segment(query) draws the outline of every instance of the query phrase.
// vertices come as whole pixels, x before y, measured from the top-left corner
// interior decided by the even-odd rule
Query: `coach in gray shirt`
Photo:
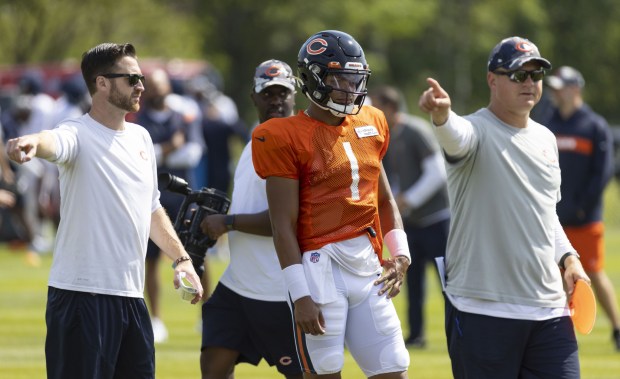
[[[487,66],[487,83],[490,89],[489,106],[462,118],[451,111],[450,97],[435,79],[428,79],[430,88],[422,94],[419,104],[422,110],[430,114],[447,162],[448,188],[452,212],[452,222],[446,255],[446,331],[454,378],[524,378],[579,378],[580,372],[576,338],[566,305],[567,298],[562,281],[563,277],[569,294],[578,279],[589,280],[576,254],[559,223],[555,205],[560,199],[560,170],[555,136],[547,129],[529,118],[530,111],[541,97],[544,70],[552,68],[550,62],[541,57],[537,48],[531,41],[518,37],[503,39],[492,51]]]

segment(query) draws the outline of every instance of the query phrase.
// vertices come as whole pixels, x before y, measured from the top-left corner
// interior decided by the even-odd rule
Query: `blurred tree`
[[[388,65],[385,59],[385,43],[395,37],[412,39],[416,37],[425,25],[432,22],[431,13],[434,0],[407,1],[403,0],[386,0],[379,2],[362,2],[358,0],[342,0],[337,2],[322,0],[285,2],[278,0],[248,0],[208,1],[194,0],[195,9],[201,20],[201,31],[205,38],[205,56],[221,71],[226,80],[226,90],[238,104],[244,119],[252,120],[256,117],[249,98],[251,78],[258,63],[271,58],[287,61],[295,69],[298,49],[312,33],[328,29],[338,29],[353,35],[364,48],[373,73],[372,83],[375,77],[381,78]],[[299,98],[298,107],[303,107],[306,101]]]
[[[425,79],[430,76],[438,80],[450,93],[455,111],[462,113],[471,112],[488,104],[488,90],[486,82],[486,65],[489,54],[494,45],[503,38],[518,35],[534,40],[544,52],[540,42],[546,31],[544,26],[545,12],[540,10],[540,0],[523,0],[519,2],[506,3],[493,0],[438,0],[431,16],[432,20],[419,36],[413,39],[407,36],[390,40],[390,46],[387,50],[387,59],[393,66],[392,72],[395,76],[389,78],[390,84],[398,86],[403,90],[412,112],[418,112],[417,101],[420,94],[427,86]],[[400,48],[406,45],[410,48]]]
[[[516,2],[489,0],[386,0],[380,1],[346,0],[335,1],[227,0],[0,0],[0,64],[48,62],[79,58],[84,50],[102,41],[129,42],[136,44],[140,57],[185,58],[207,59],[224,77],[225,90],[238,104],[241,115],[249,123],[255,118],[249,99],[250,83],[255,66],[264,60],[274,58],[285,60],[294,68],[298,49],[308,36],[323,29],[338,29],[352,34],[363,46],[373,73],[369,85],[390,84],[398,86],[405,94],[411,112],[417,112],[417,97],[426,86],[425,77],[434,76],[450,91],[457,111],[468,112],[488,104],[488,92],[485,77],[487,57],[492,47],[502,38],[517,35],[532,39],[555,66],[572,65],[582,71],[587,80],[586,99],[612,123],[620,123],[620,91],[615,84],[615,66],[620,59],[620,3],[616,0],[575,0],[568,2],[549,0],[523,0]],[[306,101],[299,98],[298,107],[303,107]]]
[[[107,41],[134,43],[141,57],[152,56],[192,58],[200,58],[202,37],[193,31],[192,17],[177,11],[166,3],[143,0],[126,1],[120,0],[1,0],[0,5],[0,51],[0,64],[16,64],[61,61],[65,59],[79,59],[84,51],[99,43]]]
[[[606,117],[610,123],[620,125],[620,91],[618,85],[617,66],[620,62],[620,3],[616,0],[574,0],[569,3],[550,0],[543,0],[544,6],[549,16],[547,25],[553,37],[547,51],[555,67],[566,65],[575,67],[582,73],[586,81],[584,92],[585,100],[590,103],[594,110]]]

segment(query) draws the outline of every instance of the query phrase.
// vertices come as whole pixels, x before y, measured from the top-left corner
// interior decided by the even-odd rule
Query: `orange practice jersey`
[[[301,111],[297,115],[285,118],[272,118],[255,129],[252,138],[253,164],[258,175],[263,178],[274,176],[298,180],[300,189],[299,198],[300,207],[297,228],[297,238],[302,252],[318,249],[327,244],[352,238],[367,232],[367,227],[373,227],[377,235],[372,242],[379,254],[382,242],[378,211],[378,180],[380,175],[381,161],[387,150],[389,142],[388,126],[383,113],[371,106],[364,106],[358,115],[347,116],[340,126],[331,126],[311,118]]]

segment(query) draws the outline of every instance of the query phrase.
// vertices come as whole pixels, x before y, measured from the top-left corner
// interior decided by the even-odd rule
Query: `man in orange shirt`
[[[389,144],[389,133],[386,119],[378,109],[363,104],[367,92],[366,85],[370,72],[361,47],[349,34],[329,29],[311,36],[302,46],[298,56],[298,68],[302,92],[311,100],[306,110],[288,118],[274,118],[260,125],[253,133],[253,164],[258,175],[265,179],[275,247],[293,305],[298,352],[307,377],[339,377],[344,361],[344,343],[364,373],[375,378],[407,378],[409,355],[404,344],[399,320],[391,298],[398,294],[410,261],[406,235],[381,162]],[[382,261],[383,240],[393,257]]]

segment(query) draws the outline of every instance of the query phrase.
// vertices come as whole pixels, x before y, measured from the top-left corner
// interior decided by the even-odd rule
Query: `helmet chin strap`
[[[324,110],[328,110],[331,114],[337,117],[345,117],[348,115],[353,115],[359,113],[359,106],[353,103],[348,105],[344,105],[336,103],[330,97],[326,105],[322,105],[320,104],[310,96],[309,92],[306,91],[306,97],[313,103],[320,108]],[[347,112],[350,108],[350,110],[347,114]]]
[[[353,115],[359,113],[359,106],[353,103],[346,105],[338,104],[334,102],[330,99],[327,103],[329,111],[334,115],[338,117],[344,117],[347,115]]]

